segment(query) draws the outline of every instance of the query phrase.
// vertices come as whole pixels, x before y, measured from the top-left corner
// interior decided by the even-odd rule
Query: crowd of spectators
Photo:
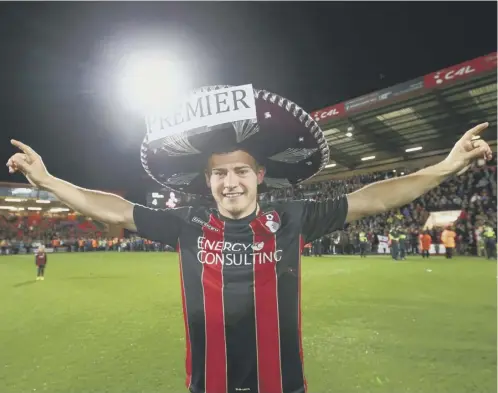
[[[170,248],[137,236],[119,237],[113,237],[108,234],[107,227],[100,223],[84,219],[77,222],[70,222],[60,219],[46,218],[42,216],[36,216],[36,220],[32,220],[31,217],[18,217],[14,215],[2,215],[0,219],[0,255],[24,253],[30,253],[40,245],[44,245],[46,249],[55,252],[81,252],[104,251],[116,251],[120,252],[131,251],[161,251]]]
[[[460,211],[459,217],[453,225],[457,234],[457,252],[462,255],[476,255],[483,226],[488,225],[496,229],[497,219],[497,208],[496,204],[497,192],[496,154],[492,160],[485,165],[473,167],[461,176],[453,176],[439,186],[418,198],[413,202],[398,209],[374,216],[365,218],[351,224],[341,234],[342,240],[337,248],[346,253],[355,253],[358,249],[356,240],[359,232],[365,232],[371,244],[371,249],[376,249],[378,242],[378,235],[387,236],[393,225],[399,225],[406,231],[409,250],[417,251],[419,234],[427,221],[431,212],[454,210]],[[299,197],[313,191],[316,196],[310,196],[318,200],[335,195],[337,190],[348,193],[356,190],[370,183],[380,180],[386,179],[399,175],[393,171],[359,176],[345,180],[324,182],[297,188],[296,193]],[[435,227],[430,230],[433,244],[441,244],[440,236],[444,228]],[[334,241],[338,237],[331,234],[328,239],[321,239],[324,243],[323,250],[332,252]],[[289,194],[293,192],[287,190],[284,196],[281,191],[266,197],[274,200],[289,198]]]

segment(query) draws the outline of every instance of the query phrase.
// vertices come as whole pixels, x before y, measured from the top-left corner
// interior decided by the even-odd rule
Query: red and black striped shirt
[[[305,201],[284,202],[261,206],[259,213],[240,220],[225,219],[214,209],[187,207],[163,210],[152,209],[137,205],[134,211],[134,218],[139,234],[146,238],[176,247],[179,252],[183,307],[187,340],[186,357],[187,385],[191,393],[304,393],[306,389],[301,338],[300,281],[300,258],[303,245],[344,226],[347,213],[346,196],[321,202]]]
[[[35,264],[38,266],[45,266],[47,262],[47,256],[45,252],[36,252],[35,257]]]

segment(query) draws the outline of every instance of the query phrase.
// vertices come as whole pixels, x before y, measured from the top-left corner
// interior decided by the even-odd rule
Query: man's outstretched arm
[[[348,211],[346,222],[351,222],[366,216],[382,213],[409,203],[426,192],[436,187],[451,175],[463,173],[475,159],[479,158],[492,159],[492,152],[488,144],[482,140],[472,140],[478,134],[488,127],[488,123],[483,123],[466,132],[462,138],[457,142],[448,156],[445,160],[433,166],[428,167],[403,177],[385,180],[368,185],[359,190],[348,195]]]
[[[444,162],[423,169],[411,174],[402,177],[389,179],[370,184],[348,195],[348,204],[349,208],[346,222],[352,222],[363,217],[379,214],[399,207],[409,203],[433,188],[437,187],[441,183],[449,176],[453,173]]]
[[[138,230],[135,225],[133,216],[134,204],[117,195],[94,190],[85,189],[55,177],[50,176],[44,184],[40,187],[54,194],[62,202],[74,210],[87,217],[109,224],[116,224],[132,231]]]
[[[55,177],[49,174],[40,156],[30,147],[18,141],[12,140],[11,143],[22,151],[22,153],[16,153],[8,160],[7,164],[10,173],[20,172],[24,174],[29,182],[36,187],[54,193],[57,198],[65,204],[81,214],[104,223],[120,225],[132,231],[137,231],[133,216],[134,204],[117,195],[98,191],[85,189]]]

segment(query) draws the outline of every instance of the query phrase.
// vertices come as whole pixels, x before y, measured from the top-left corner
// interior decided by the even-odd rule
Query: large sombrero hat
[[[265,180],[257,190],[263,192],[277,188],[282,188],[297,184],[311,178],[325,167],[329,160],[329,148],[320,128],[311,116],[295,103],[281,96],[262,90],[253,89],[252,85],[242,86],[210,86],[196,90],[166,114],[146,116],[147,133],[141,147],[141,159],[143,167],[150,177],[163,186],[179,192],[206,196],[210,194],[204,175],[209,157],[214,153],[220,153],[238,150],[243,150],[252,155],[266,170]]]

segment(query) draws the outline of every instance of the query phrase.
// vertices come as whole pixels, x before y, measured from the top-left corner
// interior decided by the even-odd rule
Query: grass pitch
[[[474,258],[456,258],[448,262],[441,257],[428,260],[410,256],[407,262],[394,263],[388,257],[336,257],[303,258],[302,278],[303,337],[305,368],[310,393],[440,393],[496,392],[497,297],[496,292],[497,272],[496,263]],[[177,255],[172,253],[88,253],[50,255],[45,281],[35,281],[35,269],[33,256],[9,256],[0,258],[0,393],[48,392],[59,393],[127,393],[186,392],[184,366],[185,343],[181,304]]]

